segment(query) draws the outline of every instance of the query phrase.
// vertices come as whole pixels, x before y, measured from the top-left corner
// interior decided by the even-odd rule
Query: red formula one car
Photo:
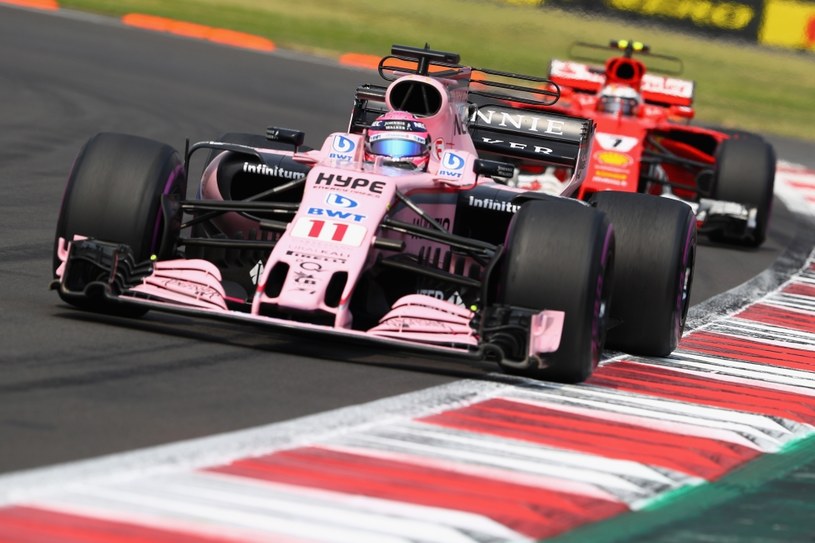
[[[683,329],[693,274],[696,234],[694,215],[686,204],[643,194],[602,193],[590,203],[508,187],[505,180],[515,175],[512,163],[482,159],[481,153],[573,170],[568,185],[577,190],[582,181],[593,124],[590,120],[506,106],[509,92],[529,106],[542,106],[557,99],[557,93],[540,89],[544,79],[461,65],[456,53],[396,46],[378,70],[386,83],[358,87],[348,130],[330,133],[316,149],[305,147],[303,132],[272,127],[263,134],[233,134],[187,146],[183,158],[169,145],[133,135],[101,133],[84,144],[71,172],[57,225],[52,286],[66,302],[86,310],[138,316],[156,310],[256,324],[290,334],[309,334],[386,349],[411,350],[424,355],[494,362],[510,373],[575,383],[588,377],[599,362],[604,345],[645,355],[666,355],[674,349]],[[205,161],[195,198],[186,198],[192,155]],[[483,91],[475,92],[469,83],[476,73]]]
[[[681,73],[682,61],[672,56],[651,54],[647,45],[631,41],[612,41],[609,46],[618,53],[600,65],[575,61],[551,60],[548,77],[559,86],[561,100],[546,109],[593,119],[597,126],[587,177],[576,197],[585,200],[598,191],[624,191],[645,193],[682,199],[692,206],[697,216],[699,231],[715,241],[758,247],[765,239],[772,204],[775,169],[775,156],[772,146],[757,135],[742,132],[717,130],[688,124],[693,116],[694,82],[673,77]],[[521,172],[518,186],[559,193],[562,182],[568,175],[551,169]],[[610,47],[577,42],[572,49],[572,57],[582,60],[596,58],[598,50],[607,52]],[[664,75],[647,72],[645,63],[634,56],[647,60],[650,66],[659,67]]]

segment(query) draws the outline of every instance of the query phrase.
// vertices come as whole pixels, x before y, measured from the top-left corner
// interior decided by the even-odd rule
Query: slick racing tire
[[[643,194],[616,192],[597,192],[590,198],[591,205],[606,213],[614,228],[616,243],[615,277],[611,300],[610,325],[606,347],[644,356],[666,356],[675,349],[682,335],[689,305],[694,268],[697,233],[695,217],[691,207],[681,201]]]
[[[772,146],[759,137],[736,136],[721,143],[717,152],[717,158],[712,195],[713,199],[740,203],[749,208],[755,207],[757,211],[756,218],[756,226],[751,236],[744,238],[741,232],[714,231],[709,234],[710,240],[754,247],[758,247],[765,241],[773,199],[774,182],[776,167],[776,158]]]
[[[559,310],[565,312],[563,331],[557,352],[543,355],[546,367],[520,369],[502,364],[505,371],[538,379],[574,383],[586,380],[598,365],[604,345],[607,313],[614,263],[614,233],[605,215],[578,202],[554,198],[545,200],[531,200],[522,205],[510,223],[497,292],[497,302],[534,310]]]
[[[171,257],[175,251],[179,233],[180,213],[176,211],[166,217],[162,202],[164,196],[179,199],[186,198],[186,176],[183,163],[178,154],[172,147],[146,138],[118,133],[100,133],[90,139],[82,148],[69,176],[57,224],[53,265],[55,272],[60,262],[56,252],[60,238],[71,240],[75,234],[103,241],[124,244],[131,248],[137,262],[147,260],[154,256],[159,259]],[[72,300],[65,300],[80,306],[84,302]],[[106,307],[88,307],[94,309],[111,309]]]

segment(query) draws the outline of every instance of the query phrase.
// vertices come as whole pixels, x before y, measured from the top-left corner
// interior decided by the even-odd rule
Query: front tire
[[[776,165],[776,158],[772,146],[758,136],[747,137],[738,135],[722,142],[718,148],[713,190],[713,199],[740,203],[748,207],[755,207],[757,211],[755,228],[751,236],[746,238],[726,232],[716,231],[710,233],[709,238],[713,241],[758,247],[765,241],[772,206]]]
[[[503,365],[507,372],[540,379],[571,383],[580,382],[588,378],[599,363],[605,340],[606,321],[614,262],[614,233],[605,215],[580,203],[556,198],[544,200],[532,200],[524,203],[513,218],[509,227],[497,298],[500,303],[536,310],[558,310],[566,312],[560,346],[556,352],[544,356],[547,367],[521,370]]]
[[[186,196],[186,176],[183,163],[178,154],[172,147],[146,138],[118,133],[100,133],[93,137],[83,146],[70,174],[57,223],[53,262],[54,273],[60,263],[57,252],[61,238],[69,241],[76,235],[127,245],[132,249],[136,261],[143,261],[152,257],[169,258],[174,254],[179,233],[180,216],[177,212],[168,220],[163,211],[162,200],[166,197],[182,199]],[[85,306],[72,297],[68,302]],[[94,309],[105,309],[101,307],[88,307]]]

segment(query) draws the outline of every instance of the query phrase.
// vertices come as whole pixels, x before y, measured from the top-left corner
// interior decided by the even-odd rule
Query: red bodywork
[[[687,124],[694,114],[692,106],[694,89],[693,81],[646,73],[646,66],[637,59],[618,55],[607,60],[603,69],[578,62],[552,60],[549,78],[561,88],[561,99],[549,109],[594,120],[596,124],[595,138],[586,178],[576,197],[585,200],[594,192],[609,190],[665,194],[668,186],[674,196],[691,201],[699,201],[699,180],[712,172],[716,163],[715,153],[720,143],[729,137],[727,133]],[[598,109],[600,89],[610,84],[630,86],[642,96],[643,102],[634,114],[606,113]],[[655,176],[670,180],[670,184],[652,182]],[[666,154],[681,160],[663,160]]]

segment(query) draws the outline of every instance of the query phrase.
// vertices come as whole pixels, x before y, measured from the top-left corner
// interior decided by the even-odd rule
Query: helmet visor
[[[382,138],[372,139],[369,143],[370,152],[377,155],[386,156],[396,158],[420,156],[427,153],[427,145],[422,137],[421,142],[416,139],[389,138],[386,137]]]

